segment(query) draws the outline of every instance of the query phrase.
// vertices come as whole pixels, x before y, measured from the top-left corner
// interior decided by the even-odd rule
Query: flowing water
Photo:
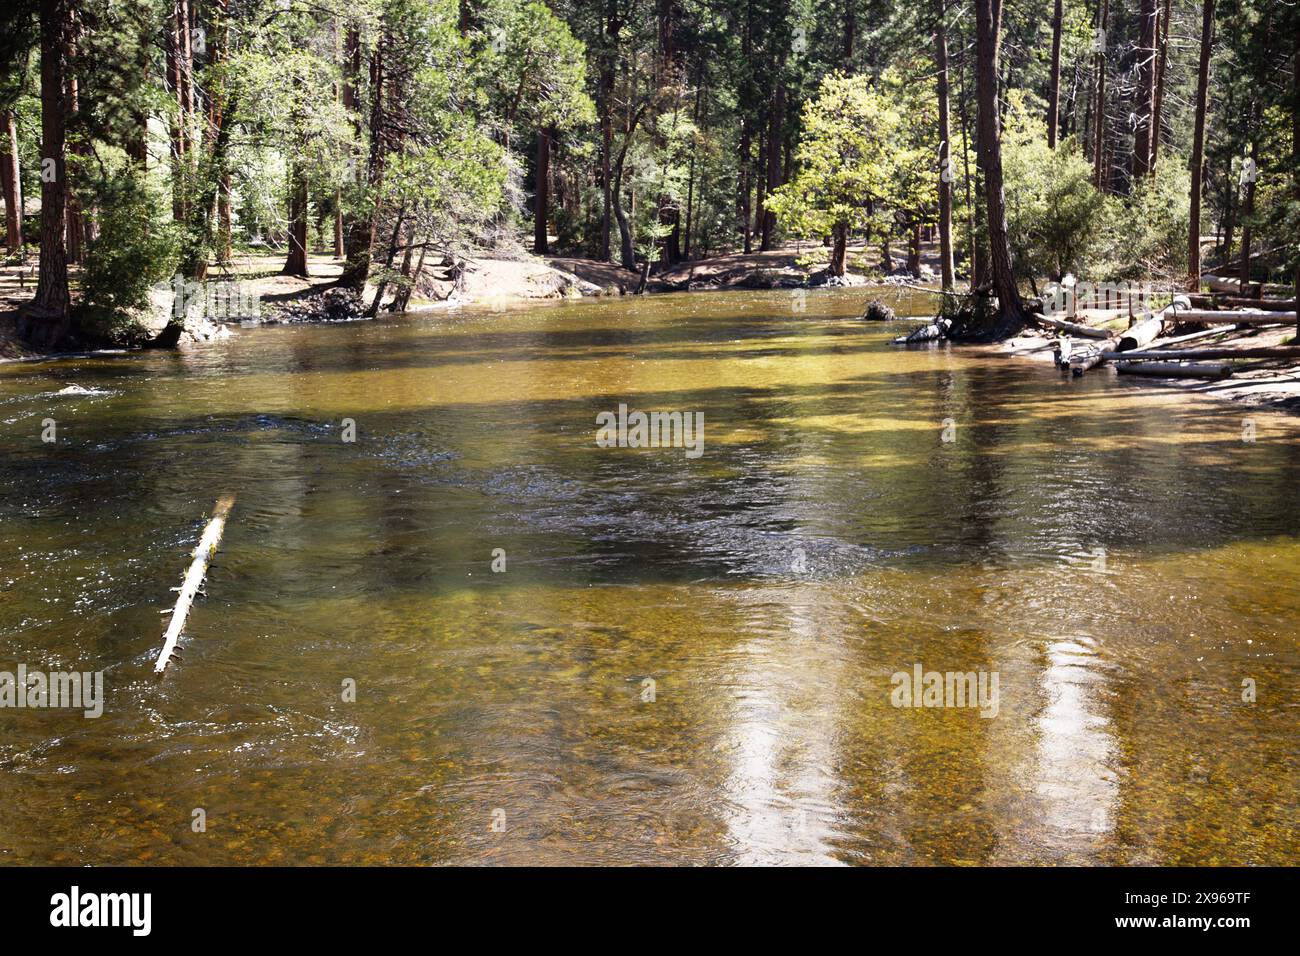
[[[899,330],[856,322],[862,292],[810,294],[803,312],[786,293],[706,293],[406,316],[379,322],[253,330],[205,350],[0,366],[0,669],[104,671],[104,715],[53,709],[0,709],[0,863],[1004,863],[1297,864],[1300,571],[1300,429],[1294,419],[1118,381],[1107,371],[1070,381],[1049,367],[972,350],[892,348]],[[182,638],[183,660],[155,679],[164,615],[215,498],[238,494],[223,546]],[[596,414],[629,409],[704,413],[704,450],[597,447]],[[897,707],[893,674],[921,669],[998,675],[996,707]]]

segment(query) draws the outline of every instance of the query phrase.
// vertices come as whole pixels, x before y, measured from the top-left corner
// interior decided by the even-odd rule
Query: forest
[[[15,320],[22,339],[44,348],[121,336],[161,282],[218,276],[240,250],[282,255],[282,274],[306,277],[313,252],[344,263],[337,281],[360,311],[404,310],[429,269],[452,270],[465,254],[567,256],[615,264],[636,288],[675,265],[798,244],[800,259],[823,283],[869,269],[921,276],[921,247],[936,249],[941,287],[969,292],[968,334],[1002,338],[1023,325],[1028,300],[1067,275],[1199,291],[1202,271],[1293,287],[1300,282],[1300,12],[1284,0],[1073,0],[887,3],[883,0],[481,0],[12,0],[6,6],[0,69],[7,260],[35,276]]]

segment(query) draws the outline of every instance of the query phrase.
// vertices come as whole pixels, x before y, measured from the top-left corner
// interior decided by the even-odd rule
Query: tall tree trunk
[[[334,201],[333,252],[335,259],[343,259],[345,255],[344,236],[344,222],[342,202],[342,192],[341,188],[336,188]]]
[[[1258,147],[1258,137],[1252,129],[1250,144],[1250,166],[1252,173],[1244,183],[1245,193],[1242,215],[1242,239],[1240,273],[1241,281],[1241,295],[1246,296],[1251,295],[1246,287],[1250,280],[1253,219],[1254,214],[1256,185],[1254,171],[1257,163]]]
[[[765,195],[769,195],[782,185],[782,165],[781,144],[783,140],[783,129],[786,92],[783,84],[778,83],[773,95],[768,124],[766,152],[766,186]],[[774,241],[776,225],[776,213],[764,207],[760,249],[765,252],[771,249]]]
[[[192,172],[194,153],[192,139],[194,106],[193,89],[193,58],[189,0],[173,0],[167,25],[166,52],[168,77],[177,108],[175,119],[172,124],[173,202],[174,218],[181,222],[187,222],[190,205],[190,193],[194,187]]]
[[[842,68],[847,73],[852,74],[856,39],[856,10],[857,0],[844,0],[844,22],[843,26],[844,40],[842,52]]]
[[[939,150],[940,172],[938,186],[940,257],[942,288],[950,291],[954,286],[954,268],[952,238],[952,220],[953,204],[952,185],[954,174],[952,167],[950,145],[950,97],[944,0],[937,0],[937,13],[935,34],[939,133],[940,143]]]
[[[68,264],[84,264],[87,233],[87,221],[78,198],[70,183],[65,193],[67,207],[65,214],[66,253]],[[80,90],[76,70],[78,64],[77,51],[77,41],[83,28],[74,9],[65,47],[65,81],[67,85],[66,102],[70,118],[76,116],[80,108]],[[80,159],[86,156],[85,143],[80,139],[75,139],[69,148],[69,152]]]
[[[960,86],[958,101],[963,141],[963,175],[967,214],[966,223],[968,246],[970,253],[970,285],[972,289],[980,288],[986,280],[986,258],[983,254],[983,244],[976,227],[976,211],[979,204],[975,202],[973,184],[976,177],[972,176],[970,164],[971,144],[971,126],[967,104],[967,71],[968,61],[967,46],[964,41],[964,31],[958,26],[958,48],[963,51],[958,71]],[[976,170],[978,175],[978,153]]]
[[[1300,25],[1293,24],[1292,34],[1293,38],[1292,117],[1292,175],[1293,179],[1292,190],[1293,200],[1300,206]],[[1300,303],[1300,254],[1297,254],[1294,266],[1294,283],[1293,298]],[[1300,335],[1300,319],[1298,319],[1296,335]]]
[[[407,227],[405,234],[402,264],[400,270],[403,281],[395,293],[392,308],[392,312],[404,312],[408,306],[412,291],[413,281],[411,274],[412,261],[415,242],[415,223],[410,223]]]
[[[1137,101],[1135,105],[1136,125],[1131,168],[1132,177],[1135,181],[1146,177],[1150,172],[1153,110],[1154,104],[1154,82],[1157,53],[1156,34],[1158,11],[1157,0],[1140,0],[1139,20],[1140,36],[1137,54]]]
[[[602,209],[599,254],[599,260],[608,262],[612,260],[611,240],[612,224],[611,220],[612,214],[611,154],[613,145],[613,130],[611,112],[611,103],[613,88],[612,70],[607,71],[602,64],[600,116],[601,134],[601,175]]]
[[[370,112],[370,139],[366,173],[366,182],[372,206],[358,213],[348,234],[346,263],[339,280],[339,286],[360,292],[364,289],[370,273],[372,240],[377,227],[382,204],[381,197],[386,150],[384,85],[385,79],[383,52],[390,38],[386,30],[371,55],[370,66],[371,95]],[[359,34],[349,29],[348,39],[350,55],[355,73],[353,101],[359,88],[360,50]],[[344,91],[345,103],[348,94],[346,86]]]
[[[1047,141],[1050,149],[1056,149],[1059,120],[1059,108],[1061,45],[1063,14],[1063,0],[1055,0],[1052,21],[1052,41],[1050,66],[1049,97],[1047,117]]]
[[[612,177],[613,153],[613,122],[615,78],[615,57],[617,52],[622,24],[617,0],[606,0],[603,44],[599,61],[599,101],[601,136],[601,172],[602,210],[599,258],[603,261],[612,262],[613,206],[618,197],[613,189]]]
[[[692,148],[689,163],[687,201],[683,256],[688,261],[691,257],[691,248],[696,178],[696,162],[698,150]],[[695,101],[693,111],[693,126],[698,130],[700,126],[703,97],[705,62],[702,57],[699,62],[695,93]]]
[[[1201,272],[1201,250],[1200,241],[1202,196],[1204,177],[1204,154],[1206,114],[1208,102],[1209,74],[1213,40],[1215,0],[1202,0],[1202,22],[1194,123],[1193,147],[1190,162],[1191,183],[1190,190],[1190,212],[1188,258],[1188,290],[1199,291]]]
[[[71,0],[40,0],[41,100],[42,110],[41,241],[37,288],[32,306],[20,317],[18,330],[21,337],[41,347],[52,347],[66,337],[70,327],[70,298],[64,235],[67,182],[65,149],[67,108],[64,54],[72,15]]]
[[[370,318],[377,315],[387,289],[388,281],[384,276],[390,273],[398,244],[399,237],[406,218],[406,207],[403,203],[397,209],[387,246],[383,271],[377,283],[374,298],[366,313]]]
[[[1000,322],[987,331],[996,336],[1003,337],[1019,330],[1024,321],[1024,312],[1013,272],[1005,206],[998,108],[998,77],[1001,5],[997,0],[976,0],[977,42],[977,90],[979,138],[978,149],[983,158],[984,190],[992,277],[1000,308]]]
[[[549,255],[547,223],[549,214],[550,157],[551,136],[549,130],[540,127],[537,132],[537,141],[534,206],[534,252],[539,255]]]
[[[1107,40],[1109,0],[1101,0],[1097,27],[1094,40],[1095,52],[1096,96],[1094,114],[1094,178],[1097,189],[1103,192],[1108,192],[1109,173],[1106,162],[1106,100]]]
[[[232,213],[231,202],[232,180],[229,172],[223,172],[220,177],[217,204],[217,260],[224,265],[231,262],[232,256]]]
[[[751,135],[748,117],[741,117],[740,149],[740,177],[738,202],[743,238],[743,252],[749,255],[752,251],[751,213]]]
[[[1158,56],[1156,65],[1155,88],[1151,126],[1152,132],[1150,148],[1150,166],[1154,171],[1158,158],[1163,122],[1162,116],[1165,95],[1168,53],[1168,41],[1171,12],[1171,0],[1165,0],[1159,26]]]
[[[832,244],[828,270],[830,275],[836,277],[843,277],[846,272],[848,225],[842,222],[836,222],[832,230]]]
[[[287,258],[281,274],[291,276],[308,277],[307,258],[308,192],[305,171],[295,163],[290,172],[289,237]]]
[[[11,254],[17,252],[23,245],[23,211],[20,164],[15,111],[9,108],[3,112],[4,122],[3,140],[0,144],[0,183],[2,187],[5,210],[6,234],[6,245]]]
[[[909,241],[907,264],[908,271],[915,277],[920,277],[921,261],[921,224],[913,223],[910,234]]]

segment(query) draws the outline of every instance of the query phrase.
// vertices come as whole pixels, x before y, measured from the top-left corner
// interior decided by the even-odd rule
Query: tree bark
[[[977,42],[977,94],[979,139],[978,149],[983,158],[984,187],[989,248],[993,285],[999,300],[1000,322],[988,331],[999,338],[1014,333],[1024,324],[1024,310],[1017,288],[1012,265],[1005,204],[998,109],[998,74],[1001,6],[998,0],[976,0]]]
[[[842,66],[844,71],[850,75],[853,71],[853,59],[855,50],[856,32],[856,6],[857,0],[844,0],[844,41],[842,55]]]
[[[749,255],[752,251],[751,213],[751,135],[748,117],[741,117],[740,149],[740,176],[738,201],[743,239],[743,252]]]
[[[773,95],[769,118],[766,142],[766,184],[765,195],[769,195],[782,185],[781,145],[783,137],[783,128],[786,93],[784,86],[778,83]],[[765,252],[771,249],[775,238],[776,216],[774,211],[764,208],[760,249]]]
[[[1047,141],[1050,149],[1055,149],[1057,144],[1059,117],[1060,69],[1063,12],[1063,0],[1055,0],[1052,21],[1052,39],[1047,120]]]
[[[65,51],[72,13],[70,0],[40,0],[41,100],[42,107],[41,242],[37,287],[32,307],[20,318],[18,331],[20,336],[35,345],[49,349],[65,338],[70,328],[70,301],[64,231],[67,186],[65,149],[67,108],[66,98]]]
[[[1292,142],[1293,172],[1292,194],[1295,202],[1300,206],[1300,28],[1292,28],[1293,43],[1292,112]],[[1300,303],[1300,255],[1294,265],[1294,299]],[[1297,319],[1297,335],[1300,336],[1300,317]]]
[[[167,26],[166,53],[168,77],[177,108],[176,117],[172,124],[173,196],[173,217],[180,222],[187,222],[190,205],[189,194],[192,188],[193,145],[191,141],[194,109],[192,41],[189,0],[173,0]]]
[[[1190,209],[1187,288],[1191,291],[1197,291],[1200,285],[1201,271],[1201,253],[1200,240],[1202,195],[1204,176],[1204,153],[1206,113],[1208,102],[1209,70],[1212,51],[1214,23],[1215,0],[1202,0],[1202,22],[1194,123],[1193,147],[1190,162],[1191,183],[1190,190]]]
[[[539,255],[549,255],[547,222],[549,217],[550,152],[551,138],[550,131],[540,127],[537,132],[537,142],[534,203],[534,252]]]
[[[307,238],[308,190],[304,171],[296,163],[291,169],[289,216],[289,229],[288,254],[281,274],[291,276],[308,277],[307,258]]]
[[[1159,26],[1158,56],[1156,66],[1154,103],[1151,126],[1152,132],[1150,148],[1150,166],[1154,171],[1158,158],[1163,121],[1162,119],[1168,61],[1168,41],[1171,12],[1171,0],[1165,0]]]
[[[599,99],[601,138],[601,170],[602,212],[599,257],[602,261],[612,262],[612,251],[613,205],[617,197],[613,190],[612,180],[613,144],[613,99],[615,83],[615,71],[614,60],[617,50],[622,22],[618,14],[619,7],[616,0],[606,0],[606,15],[604,23],[604,43],[599,62]]]
[[[832,247],[828,269],[829,275],[842,278],[846,272],[848,225],[842,222],[838,222],[833,225],[832,236]]]
[[[386,153],[384,84],[385,74],[382,54],[388,39],[387,30],[371,55],[370,66],[371,93],[370,116],[370,139],[366,175],[366,183],[372,204],[370,209],[356,216],[348,235],[346,263],[339,280],[339,286],[360,292],[364,289],[370,273],[372,239],[377,226],[380,211],[383,174]],[[355,76],[352,99],[356,100],[355,90],[359,88],[360,54],[359,35],[351,29],[348,36],[349,50]],[[347,101],[348,93],[346,85],[343,98]]]
[[[696,162],[698,150],[692,148],[689,162],[686,218],[685,223],[683,257],[687,260],[691,259],[692,236],[694,220],[694,204],[696,188]],[[693,122],[697,131],[700,125],[703,98],[705,66],[703,58],[699,64],[699,71],[696,82],[695,99],[693,111]]]
[[[79,199],[70,184],[65,193],[67,208],[65,214],[66,255],[68,264],[84,264],[88,224]],[[78,62],[77,45],[82,26],[79,22],[74,8],[66,37],[65,58],[65,82],[67,86],[65,102],[70,117],[75,117],[80,108],[80,92],[76,68]],[[86,155],[84,140],[77,139],[68,150],[80,159]]]
[[[232,258],[232,230],[231,197],[232,184],[230,172],[222,172],[220,179],[217,203],[217,260],[223,264],[228,264]]]
[[[1102,192],[1108,192],[1108,172],[1106,164],[1106,142],[1105,138],[1106,116],[1105,109],[1107,57],[1106,52],[1106,32],[1108,28],[1109,0],[1101,0],[1098,30],[1095,41],[1097,45],[1095,61],[1096,83],[1096,103],[1094,113],[1094,178],[1097,189]]]
[[[1243,291],[1250,281],[1251,263],[1252,233],[1256,187],[1254,175],[1245,184],[1245,194],[1242,215],[1242,235],[1240,275]],[[1258,149],[1258,136],[1251,132],[1250,157],[1253,166],[1257,161]]]
[[[14,109],[4,110],[4,124],[3,141],[0,145],[0,185],[3,191],[6,227],[6,244],[10,253],[16,253],[23,245],[23,228],[21,174],[16,124],[16,115]]]
[[[938,187],[941,278],[943,290],[952,290],[954,286],[954,267],[952,241],[952,216],[953,206],[952,183],[954,176],[951,160],[950,143],[950,97],[944,0],[937,0],[937,13],[935,34],[939,132],[940,144],[939,149],[940,171]]]
[[[1135,131],[1131,171],[1134,181],[1146,177],[1151,170],[1151,149],[1156,49],[1156,30],[1158,13],[1157,0],[1140,0],[1139,21],[1140,33],[1137,68],[1137,99],[1135,106],[1137,125]]]

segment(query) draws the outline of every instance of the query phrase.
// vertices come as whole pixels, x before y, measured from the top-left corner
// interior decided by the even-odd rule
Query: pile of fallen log
[[[1044,316],[1033,316],[1036,322],[1067,334],[1059,335],[1055,346],[1057,367],[1078,377],[1105,362],[1114,362],[1119,373],[1184,378],[1224,378],[1234,373],[1232,364],[1205,361],[1212,359],[1282,359],[1300,361],[1300,346],[1280,346],[1233,348],[1169,348],[1196,340],[1216,337],[1244,329],[1257,330],[1268,325],[1296,324],[1297,315],[1292,302],[1259,299],[1246,306],[1229,309],[1193,308],[1192,296],[1177,295],[1165,308],[1131,317],[1129,328],[1122,332],[1088,326]],[[1198,331],[1169,335],[1172,330],[1189,326],[1203,326]],[[1081,346],[1070,337],[1075,334],[1090,340]],[[1203,303],[1208,297],[1197,297]]]

